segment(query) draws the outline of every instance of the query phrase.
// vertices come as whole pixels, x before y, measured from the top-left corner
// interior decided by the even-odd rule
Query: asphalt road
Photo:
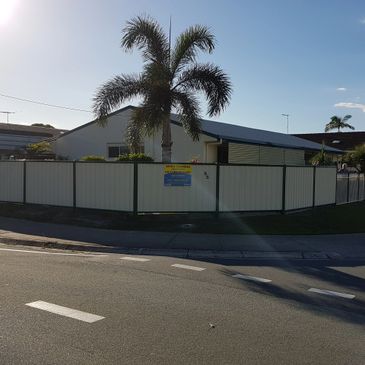
[[[279,261],[211,262],[154,256],[129,256],[114,254],[103,255],[69,254],[63,255],[62,251],[49,251],[0,245],[0,364],[292,364],[365,364],[365,263],[348,261],[329,264],[322,261],[308,261],[286,262]],[[317,289],[332,291],[318,294]]]

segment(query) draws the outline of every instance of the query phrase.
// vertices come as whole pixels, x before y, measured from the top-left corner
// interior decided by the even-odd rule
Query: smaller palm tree
[[[356,129],[346,121],[353,117],[351,115],[347,115],[342,118],[337,116],[332,116],[330,122],[326,124],[325,128],[325,132],[327,132],[336,129],[337,129],[339,133],[342,130],[340,129],[348,128],[352,130]]]

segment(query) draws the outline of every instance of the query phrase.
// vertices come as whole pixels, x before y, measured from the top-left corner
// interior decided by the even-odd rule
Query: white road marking
[[[246,275],[238,274],[234,274],[236,275],[232,275],[232,277],[241,279],[246,280],[253,281],[257,282],[266,283],[272,282],[272,280],[258,277]]]
[[[50,303],[42,301],[37,301],[35,302],[24,304],[30,307],[35,308],[46,311],[63,316],[79,320],[84,322],[91,323],[104,319],[105,317],[100,316],[93,314],[65,307]]]
[[[204,268],[194,266],[179,264],[174,264],[170,266],[174,267],[184,269],[196,271],[202,271],[206,269]]]
[[[142,262],[146,262],[151,260],[146,258],[133,257],[127,256],[121,257],[122,260],[133,261]]]
[[[349,299],[354,299],[355,297],[355,295],[344,293],[333,291],[320,289],[314,288],[309,288],[308,291],[320,294],[336,297],[339,297]]]
[[[68,253],[48,252],[44,252],[33,250],[26,250],[14,249],[0,248],[0,251],[8,251],[12,252],[29,253],[35,254],[52,255],[71,256],[94,257],[98,256],[106,256],[108,255],[98,254],[85,254],[79,253],[81,254],[75,253]]]

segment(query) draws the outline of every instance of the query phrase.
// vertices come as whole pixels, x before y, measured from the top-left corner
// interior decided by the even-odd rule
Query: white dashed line
[[[204,268],[194,266],[179,264],[174,264],[170,266],[172,266],[172,267],[184,269],[196,271],[202,271],[206,269]]]
[[[65,307],[50,303],[42,301],[37,301],[35,302],[24,304],[30,307],[50,312],[51,313],[75,319],[81,321],[89,323],[93,323],[100,320],[104,319],[105,317],[100,316],[93,314]]]
[[[26,250],[14,249],[0,248],[0,252],[1,251],[18,252],[23,253],[40,254],[47,255],[52,255],[71,256],[90,257],[102,256],[106,256],[108,255],[99,254],[95,254],[69,253],[49,252],[44,252],[33,250]]]
[[[309,288],[308,291],[320,294],[336,297],[339,297],[347,299],[354,299],[355,297],[355,295],[344,293],[333,291],[320,289],[314,288]]]
[[[264,283],[268,283],[272,281],[273,280],[258,277],[246,275],[238,274],[232,275],[233,278],[238,278],[240,279],[252,281]]]
[[[132,261],[141,262],[146,262],[151,260],[146,258],[133,257],[127,256],[121,257],[122,260]]]

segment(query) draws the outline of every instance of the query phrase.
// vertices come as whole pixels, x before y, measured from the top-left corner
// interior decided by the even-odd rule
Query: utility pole
[[[286,117],[287,127],[287,134],[289,134],[289,116],[291,115],[282,113],[282,116]]]
[[[7,123],[9,123],[9,114],[13,114],[16,112],[6,111],[0,111],[0,113],[8,115],[7,116]]]
[[[172,24],[172,17],[170,14],[169,25],[169,63],[171,67],[171,40]]]

